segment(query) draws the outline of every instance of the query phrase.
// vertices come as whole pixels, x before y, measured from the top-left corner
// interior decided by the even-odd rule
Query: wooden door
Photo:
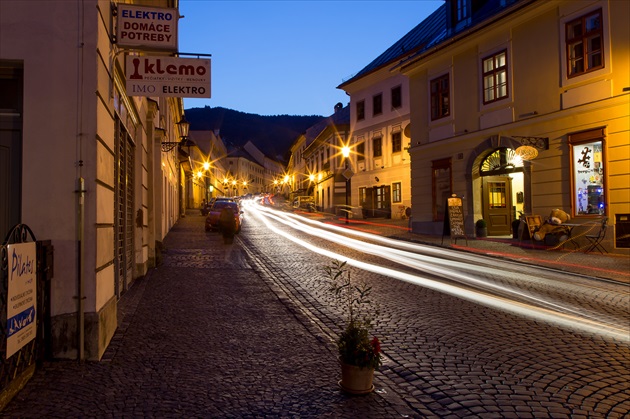
[[[506,176],[488,176],[483,178],[483,188],[482,190],[483,196],[484,218],[487,223],[488,236],[512,235],[512,230],[511,224],[512,220],[512,207],[511,178]]]

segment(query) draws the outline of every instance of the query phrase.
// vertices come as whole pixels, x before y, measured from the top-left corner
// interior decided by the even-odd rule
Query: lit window
[[[566,24],[566,44],[567,54],[568,76],[573,77],[604,67],[603,55],[602,28],[602,14],[601,9],[571,21]]]
[[[503,51],[483,59],[482,63],[483,69],[483,90],[484,104],[490,103],[508,97],[507,66],[507,51]]]
[[[396,203],[402,202],[402,189],[400,181],[392,184],[392,200],[395,204]]]

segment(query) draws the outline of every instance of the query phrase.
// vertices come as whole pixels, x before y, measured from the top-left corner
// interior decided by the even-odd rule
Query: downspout
[[[77,294],[75,298],[77,299],[77,360],[81,363],[84,359],[84,322],[85,318],[84,313],[84,269],[85,245],[84,241],[85,227],[85,181],[82,175],[83,162],[82,155],[82,111],[83,107],[82,102],[84,74],[83,70],[84,46],[84,15],[83,2],[77,2],[77,15],[79,23],[78,27],[77,82],[77,135],[76,139],[77,167],[77,178],[76,193],[78,193],[77,212],[77,244],[78,248],[77,275]]]

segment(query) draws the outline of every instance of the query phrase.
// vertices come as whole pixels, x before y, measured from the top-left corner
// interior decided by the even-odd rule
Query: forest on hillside
[[[303,116],[286,115],[268,116],[262,116],[219,107],[211,107],[207,106],[202,108],[185,109],[186,117],[191,125],[191,130],[218,130],[228,149],[241,147],[249,141],[256,145],[261,151],[271,158],[286,163],[290,154],[290,148],[294,141],[310,127],[320,121],[324,117],[319,115]]]

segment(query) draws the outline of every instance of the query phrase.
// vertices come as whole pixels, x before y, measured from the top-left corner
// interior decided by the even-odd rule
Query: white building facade
[[[54,274],[51,284],[50,307],[53,357],[99,360],[117,328],[117,303],[135,279],[145,274],[156,261],[156,246],[178,219],[184,206],[182,154],[179,147],[163,153],[161,142],[178,142],[182,133],[177,123],[183,116],[182,98],[158,98],[132,97],[125,89],[124,51],[114,43],[116,2],[87,0],[83,1],[0,1],[0,76],[4,87],[0,116],[0,146],[3,157],[0,167],[8,188],[3,188],[0,197],[3,217],[0,226],[3,237],[15,224],[27,224],[39,240],[51,240],[54,247]],[[170,8],[176,12],[177,1],[153,1],[150,6]]]

